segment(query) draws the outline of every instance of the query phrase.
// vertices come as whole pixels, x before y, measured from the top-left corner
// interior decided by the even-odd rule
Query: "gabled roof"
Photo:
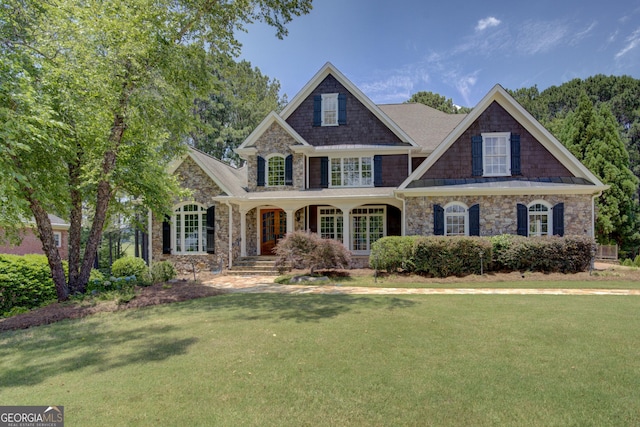
[[[402,104],[387,104],[379,105],[379,108],[386,114],[418,144],[422,147],[422,151],[427,154],[432,152],[446,137],[466,116],[465,114],[448,114],[420,103],[404,103]]]
[[[169,173],[174,173],[183,162],[189,157],[223,190],[227,196],[237,196],[246,193],[247,179],[246,166],[239,168],[235,168],[207,154],[190,146],[187,153],[169,166]]]
[[[375,104],[359,89],[336,68],[328,61],[312,78],[296,95],[279,114],[285,121],[316,88],[327,76],[331,75],[354,96],[402,141],[408,143],[413,146],[418,146],[414,140],[397,124],[387,116],[384,111]]]
[[[277,123],[281,127],[299,144],[305,146],[310,146],[283,118],[276,113],[272,111],[267,116],[245,140],[239,147],[235,149],[235,152],[242,156],[242,155],[251,153],[254,149],[254,144],[260,137],[273,123]]]
[[[421,178],[424,174],[455,142],[493,102],[497,102],[504,109],[517,121],[576,177],[583,178],[595,185],[594,190],[601,191],[608,188],[574,156],[545,128],[512,97],[499,85],[495,85],[489,92],[478,104],[455,128],[420,166],[400,185],[399,190],[405,190],[410,183]]]

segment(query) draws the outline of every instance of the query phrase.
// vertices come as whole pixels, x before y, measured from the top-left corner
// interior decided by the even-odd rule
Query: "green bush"
[[[412,263],[412,255],[414,250],[414,246],[417,236],[387,236],[378,240],[371,245],[371,250],[369,260],[370,267],[376,270],[385,270],[388,272],[395,272],[399,270],[407,271],[411,271],[415,268]]]
[[[472,274],[480,274],[481,270],[487,271],[492,257],[492,247],[489,239],[476,237],[453,237],[431,236],[416,239],[412,259],[414,266],[414,271],[418,273],[436,277],[461,276]]]
[[[117,278],[134,277],[135,283],[141,286],[146,286],[152,283],[152,279],[149,270],[144,260],[140,258],[130,257],[124,257],[117,260],[112,264],[111,271],[112,276]]]
[[[177,272],[173,264],[168,261],[154,262],[151,268],[151,274],[153,283],[158,283],[165,282],[169,280],[173,279],[177,276]]]
[[[11,255],[0,255],[0,313],[4,316],[13,314],[40,306],[56,299],[57,295],[46,256],[42,255],[27,255],[23,256]]]

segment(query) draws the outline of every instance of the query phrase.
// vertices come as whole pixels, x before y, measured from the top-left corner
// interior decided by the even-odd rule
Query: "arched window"
[[[528,236],[546,236],[551,234],[552,224],[551,207],[546,202],[540,201],[535,201],[528,206]]]
[[[453,202],[445,206],[444,211],[444,225],[445,235],[450,236],[464,236],[469,234],[468,229],[469,220],[468,219],[468,208],[462,203]]]
[[[278,154],[269,157],[267,161],[267,177],[266,181],[268,186],[285,186],[285,158]]]
[[[207,209],[199,204],[185,204],[178,206],[174,211],[172,221],[173,226],[172,241],[173,254],[182,254],[207,253]]]

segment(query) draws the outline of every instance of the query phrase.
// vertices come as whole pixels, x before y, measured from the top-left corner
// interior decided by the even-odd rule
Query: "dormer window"
[[[347,96],[343,93],[328,93],[314,96],[313,126],[337,126],[346,124],[346,102]]]

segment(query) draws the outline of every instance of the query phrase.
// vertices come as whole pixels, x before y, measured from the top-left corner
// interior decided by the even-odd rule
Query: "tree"
[[[167,210],[173,195],[179,192],[178,183],[165,172],[167,163],[184,150],[183,140],[195,126],[194,99],[203,99],[214,89],[211,56],[237,54],[239,47],[233,32],[243,29],[243,24],[261,20],[273,26],[279,38],[286,34],[285,25],[295,16],[310,12],[312,0],[250,0],[239,2],[204,0],[89,0],[81,2],[70,0],[8,0],[0,9],[0,118],[4,123],[0,138],[0,198],[5,216],[33,216],[52,272],[59,300],[66,300],[70,292],[84,292],[105,222],[119,195],[139,200],[142,205],[160,214]],[[61,213],[69,219],[69,275],[67,283],[47,212]],[[83,205],[91,210],[91,227],[82,258],[80,240]]]
[[[194,147],[215,157],[232,164],[238,165],[241,161],[240,157],[232,150],[240,145],[267,115],[270,111],[280,111],[287,102],[279,97],[280,83],[262,74],[258,68],[252,68],[250,63],[246,61],[236,62],[230,57],[220,55],[212,59],[216,62],[211,65],[217,80],[217,89],[206,98],[196,102],[196,113],[201,123],[200,128],[191,133],[191,140]]]
[[[420,103],[449,114],[456,114],[458,113],[465,114],[472,110],[466,107],[459,107],[453,104],[452,99],[444,97],[444,96],[427,91],[421,91],[412,95],[410,99],[406,102],[411,103]]]
[[[615,118],[606,104],[602,104],[596,109],[587,95],[583,93],[579,100],[577,109],[569,114],[559,135],[560,140],[580,161],[610,187],[597,200],[596,237],[600,243],[618,243],[623,249],[629,249],[640,242],[638,231],[639,222],[637,217],[638,205],[634,198],[638,188],[638,179],[629,168],[629,156],[620,136]]]

